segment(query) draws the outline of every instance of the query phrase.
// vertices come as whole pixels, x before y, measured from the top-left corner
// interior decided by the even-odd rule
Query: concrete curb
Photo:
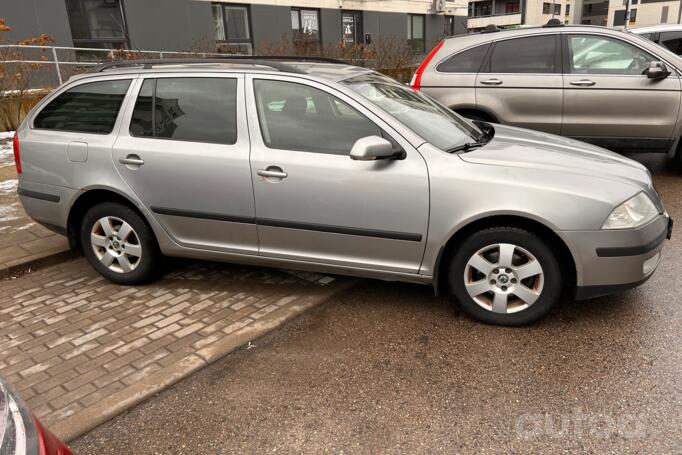
[[[222,340],[198,350],[179,361],[156,372],[136,383],[77,413],[50,426],[50,430],[62,440],[68,442],[76,438],[178,382],[200,369],[211,364],[241,347],[267,334],[310,309],[324,302],[333,296],[352,287],[357,282],[353,279],[337,278],[341,282],[330,289],[321,289],[313,295],[302,297],[290,304],[264,316],[254,323],[236,331]]]
[[[78,257],[78,253],[72,250],[66,250],[50,253],[44,256],[27,260],[23,262],[19,262],[6,266],[0,266],[0,280],[6,279],[16,274],[29,270],[35,270],[39,268],[50,266]]]

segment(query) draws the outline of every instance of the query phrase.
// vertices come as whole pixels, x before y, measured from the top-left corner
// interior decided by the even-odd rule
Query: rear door
[[[420,90],[429,95],[448,107],[457,110],[476,108],[476,77],[491,46],[490,42],[463,50],[452,55],[445,53],[438,55],[439,59],[435,64],[422,75]]]
[[[560,70],[559,34],[541,34],[495,41],[486,63],[476,78],[476,103],[479,108],[494,115],[500,123],[558,134],[561,130],[563,89],[563,80]]]
[[[630,42],[614,37],[595,34],[564,34],[565,73],[564,80],[565,85],[562,135],[573,137],[617,150],[648,151],[667,151],[670,147],[680,105],[680,80],[674,69],[670,68],[673,72],[669,77],[659,80],[651,80],[644,74],[650,63],[660,59]]]
[[[136,101],[129,106],[127,117],[113,150],[114,164],[129,186],[154,215],[175,241],[184,246],[238,253],[257,254],[258,243],[254,217],[255,211],[249,163],[249,140],[245,117],[243,75],[237,74],[194,73],[185,75],[167,74],[149,75],[138,81]]]

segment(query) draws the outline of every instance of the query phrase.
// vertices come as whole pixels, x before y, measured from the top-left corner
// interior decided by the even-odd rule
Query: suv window
[[[381,136],[381,129],[359,112],[341,100],[321,90],[302,84],[269,80],[255,80],[254,85],[257,109],[262,136],[265,143],[269,148],[343,155],[348,155],[355,141],[363,137],[374,135]]]
[[[682,55],[682,32],[665,32],[660,35],[659,43],[678,55]]]
[[[641,49],[620,40],[607,37],[590,35],[574,35],[568,37],[570,72],[576,74],[608,74],[631,75],[642,75],[652,61],[657,60]]]
[[[237,80],[233,78],[160,78],[145,80],[140,90],[131,119],[130,134],[134,136],[185,141],[230,144],[236,143],[237,135],[236,107],[237,89]]]
[[[115,80],[87,83],[76,86],[61,94],[49,103],[36,117],[34,121],[34,128],[87,133],[108,134],[112,132],[115,122],[131,81],[132,80]]]
[[[490,68],[490,72],[495,73],[554,73],[556,64],[555,41],[555,35],[546,35],[544,36],[535,36],[518,38],[500,41],[496,42],[491,57]]]
[[[486,55],[490,46],[490,43],[472,48],[451,56],[437,66],[436,70],[441,72],[458,73],[477,73],[481,66],[483,59]]]

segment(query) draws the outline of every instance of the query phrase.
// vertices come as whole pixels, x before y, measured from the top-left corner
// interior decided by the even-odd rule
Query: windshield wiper
[[[468,142],[461,145],[446,150],[447,153],[454,153],[462,151],[466,152],[472,149],[476,148],[481,147],[487,144],[487,142]]]

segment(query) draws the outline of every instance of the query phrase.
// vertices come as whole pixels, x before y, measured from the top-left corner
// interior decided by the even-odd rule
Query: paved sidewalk
[[[65,237],[52,232],[32,221],[25,213],[17,197],[17,178],[12,149],[12,136],[7,133],[0,133],[0,280],[15,270],[21,270],[52,259],[56,255],[63,254],[68,251],[68,243]]]
[[[0,374],[11,382],[40,419],[65,440],[71,439],[231,351],[280,325],[285,320],[324,300],[351,282],[313,273],[288,272],[271,269],[199,262],[183,263],[157,283],[145,286],[123,287],[109,283],[95,273],[83,258],[78,258],[16,278],[0,281]]]

